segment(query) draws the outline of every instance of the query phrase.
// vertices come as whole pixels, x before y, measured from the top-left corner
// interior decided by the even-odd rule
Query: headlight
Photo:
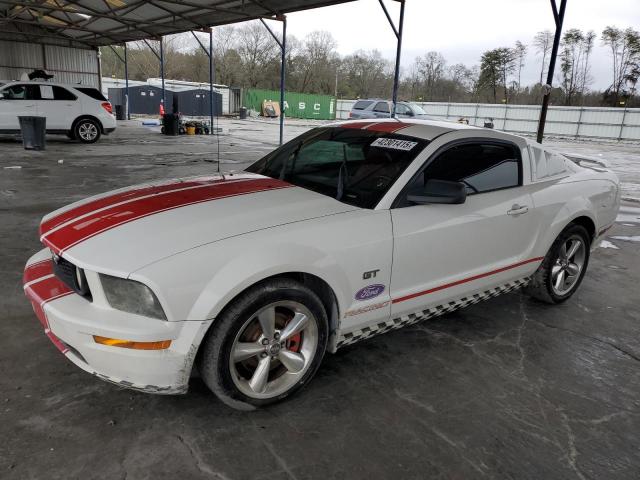
[[[166,316],[155,294],[145,285],[136,281],[100,274],[101,283],[106,297],[109,303],[113,308],[127,312],[140,315],[159,319],[166,320]]]

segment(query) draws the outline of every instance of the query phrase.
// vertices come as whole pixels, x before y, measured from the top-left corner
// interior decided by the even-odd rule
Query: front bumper
[[[28,260],[24,276],[24,289],[47,335],[58,349],[71,361],[84,370],[102,379],[125,387],[152,393],[176,394],[186,392],[193,363],[199,344],[212,321],[164,321],[126,313],[85,299],[71,290],[53,274],[51,257],[48,249],[44,249]],[[163,350],[138,350],[98,344],[94,340],[93,335],[142,342],[152,342],[171,339],[170,347]]]

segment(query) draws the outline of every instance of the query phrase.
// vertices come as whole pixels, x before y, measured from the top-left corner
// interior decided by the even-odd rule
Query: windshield
[[[374,208],[397,179],[428,142],[421,139],[388,133],[341,127],[335,128],[325,127],[313,129],[279,148],[249,167],[246,171],[284,180],[290,183],[331,197],[345,203],[363,208]]]
[[[417,104],[412,102],[411,104],[410,102],[411,107],[415,114],[422,115],[427,115],[427,113],[422,107]]]

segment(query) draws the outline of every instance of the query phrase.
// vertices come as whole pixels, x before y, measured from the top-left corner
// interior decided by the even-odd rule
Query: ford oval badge
[[[384,292],[385,286],[381,284],[372,284],[374,285],[369,285],[359,290],[355,295],[355,300],[367,300],[378,296]]]

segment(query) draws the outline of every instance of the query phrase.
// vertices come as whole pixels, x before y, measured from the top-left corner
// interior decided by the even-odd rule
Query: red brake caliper
[[[293,352],[299,352],[301,345],[301,334],[299,333],[290,338],[287,342],[286,347],[289,350]]]

